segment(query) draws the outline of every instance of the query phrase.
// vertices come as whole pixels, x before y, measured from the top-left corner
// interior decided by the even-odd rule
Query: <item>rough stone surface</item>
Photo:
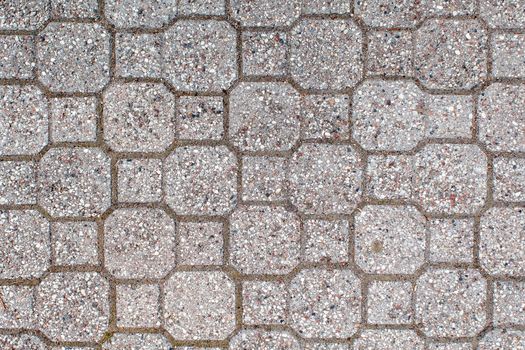
[[[493,330],[485,334],[479,343],[478,350],[512,350],[516,349],[525,348],[525,331],[515,330],[497,329],[499,330]]]
[[[225,4],[225,0],[179,0],[178,6],[179,14],[184,15],[224,15],[226,10]]]
[[[99,13],[98,0],[51,0],[51,16],[54,18],[69,18],[67,19],[80,18],[84,19],[87,18],[96,18]]]
[[[367,191],[367,195],[373,198],[382,200],[385,199],[410,199],[412,196],[413,186],[413,182],[415,178],[414,165],[414,157],[406,155],[373,155],[368,158],[366,176],[366,180],[368,184]]]
[[[39,29],[50,16],[50,2],[46,0],[27,0],[22,2],[17,0],[7,0],[0,3],[0,30],[32,30]]]
[[[275,0],[232,0],[231,3],[232,16],[244,26],[251,26],[255,27],[264,26],[288,26],[293,23],[293,21],[299,17],[301,10],[301,0],[295,0],[283,1]]]
[[[302,110],[301,115],[301,139],[323,139],[344,140],[348,138],[349,130],[349,98],[345,95],[307,95],[302,98],[301,106]]]
[[[176,137],[180,139],[191,140],[219,140],[223,138],[224,134],[224,111],[223,98],[219,97],[195,96],[181,96],[177,101],[177,116],[175,128]]]
[[[361,333],[354,343],[355,348],[361,350],[388,350],[393,347],[401,349],[421,350],[425,349],[424,341],[412,330],[393,330],[390,329],[386,330],[366,330]]]
[[[3,348],[11,350],[47,350],[46,346],[41,339],[33,335],[21,334],[23,335],[0,335],[0,344]]]
[[[502,33],[500,34],[495,34],[492,38],[492,62],[493,68],[492,73],[494,77],[523,78],[525,75],[525,61],[519,58],[525,55],[525,34],[518,34]]]
[[[348,249],[349,241],[349,223],[345,220],[335,220],[331,221],[325,220],[308,220],[303,222],[304,242],[304,261],[313,262],[321,262],[338,263],[348,261],[349,255]]]
[[[283,75],[287,73],[288,65],[287,59],[288,39],[288,35],[283,32],[272,32],[268,33],[262,32],[243,32],[242,41],[243,53],[242,51],[243,71],[244,75]]]
[[[413,41],[413,33],[408,31],[374,31],[369,34],[368,41],[368,57],[367,72],[371,75],[399,76],[408,77],[413,75],[413,55],[412,51]]]
[[[514,202],[525,201],[525,159],[519,158],[496,157],[493,162],[494,186],[494,199],[498,201],[509,202]]]
[[[0,163],[0,205],[36,204],[37,189],[36,184],[36,163],[28,161],[4,161]]]
[[[286,178],[287,164],[285,158],[277,157],[243,157],[242,162],[243,166],[242,171],[242,187],[243,191],[242,196],[242,200],[273,201],[283,200],[287,198],[287,189]]]
[[[34,303],[34,287],[30,286],[4,286],[0,287],[0,296],[2,299],[4,304],[0,309],[0,327],[5,329],[16,328],[31,328],[35,326]],[[2,340],[0,337],[0,345],[2,345]]]
[[[160,78],[162,75],[162,55],[161,51],[163,43],[163,37],[159,34],[149,34],[117,33],[115,40],[116,72],[118,76],[129,78]]]
[[[463,262],[467,263],[472,262],[473,258],[474,240],[474,221],[471,219],[431,219],[428,225],[429,241],[429,261],[438,263],[443,262]]]
[[[519,1],[513,0],[498,1],[494,0],[485,0],[480,2],[480,15],[486,20],[490,27],[495,28],[516,28],[525,26],[525,18],[521,16],[525,5]]]
[[[494,282],[494,323],[500,327],[516,325],[525,325],[525,314],[523,313],[525,296],[525,282],[499,281]]]
[[[409,28],[414,27],[418,19],[417,5],[418,1],[412,0],[393,1],[389,0],[354,0],[354,12],[368,25],[374,27],[385,27],[389,28],[396,27],[405,27]]]

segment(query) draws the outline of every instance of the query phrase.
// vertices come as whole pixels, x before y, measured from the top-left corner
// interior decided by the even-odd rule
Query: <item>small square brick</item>
[[[382,199],[409,199],[412,194],[412,184],[414,175],[413,166],[413,157],[402,155],[377,155],[370,156],[367,169],[368,195],[373,198]]]
[[[34,40],[32,36],[26,35],[0,35],[0,78],[5,79],[10,79],[14,78],[19,79],[31,79],[34,75],[33,68],[36,64],[36,60],[34,48]]]
[[[36,202],[37,190],[35,172],[35,162],[17,161],[2,161],[0,164],[0,204],[7,205],[30,204],[35,204]]]
[[[225,15],[226,8],[224,0],[180,0],[178,6],[178,10],[180,15]]]
[[[402,324],[411,323],[413,319],[413,312],[411,304],[413,289],[412,282],[394,281],[374,281],[369,285],[368,308],[368,322],[380,324]]]
[[[286,198],[286,159],[278,157],[243,157],[242,182],[243,191],[242,196],[243,200],[260,200],[264,201],[283,200]]]
[[[473,256],[474,236],[473,238],[474,222],[470,219],[434,219],[429,221],[430,247],[430,262],[472,262]]]
[[[159,159],[122,159],[117,163],[118,181],[118,200],[121,202],[137,202],[141,203],[152,202],[156,202],[160,200],[162,195],[162,161]]]
[[[494,179],[494,199],[498,201],[513,202],[525,201],[525,159],[519,158],[512,158],[498,157],[494,159],[493,167]]]
[[[34,287],[27,286],[10,285],[12,286],[0,286],[0,328],[34,328],[35,315],[34,314]],[[0,345],[5,345],[0,341]]]
[[[221,265],[223,261],[223,224],[218,222],[205,222],[201,223],[191,222],[181,222],[179,225],[179,239],[177,256],[179,264],[188,265]]]
[[[55,98],[51,99],[51,140],[54,142],[85,142],[96,141],[97,125],[97,107],[98,103],[95,97],[69,97],[67,98]]]
[[[207,139],[218,140],[222,139],[224,134],[224,114],[223,97],[182,96],[177,101],[177,118],[175,127],[176,131],[176,136],[181,139],[188,140],[203,140]]]
[[[348,138],[349,130],[349,98],[345,95],[307,95],[303,97],[301,107],[301,138],[306,139],[332,139],[339,140]]]
[[[146,77],[157,78],[161,76],[162,62],[161,52],[162,46],[162,35],[151,34],[117,33],[116,38],[115,50],[116,54],[116,75],[124,77]]]
[[[426,136],[429,138],[469,138],[472,136],[473,118],[473,100],[471,96],[453,95],[441,95],[425,94],[424,100],[419,103],[417,107],[420,113],[425,116],[426,128]]]
[[[368,74],[392,76],[396,75],[403,76],[413,76],[413,59],[412,54],[413,36],[411,32],[407,31],[371,31],[368,37]]]
[[[492,73],[494,77],[503,78],[521,78],[525,77],[525,34],[499,33],[493,34],[492,41]]]
[[[305,241],[304,260],[311,262],[328,262],[335,263],[348,261],[349,231],[349,226],[347,220],[336,220],[332,221],[322,220],[309,220],[304,223]]]
[[[160,326],[159,300],[160,294],[160,289],[158,285],[152,284],[147,284],[143,285],[116,285],[116,292],[117,326],[122,327],[156,327]]]
[[[288,316],[287,302],[288,292],[285,284],[281,282],[251,281],[243,282],[242,294],[243,298],[243,322],[247,324],[286,324]]]
[[[54,253],[54,264],[59,265],[78,265],[87,264],[94,265],[98,264],[98,240],[97,223],[85,221],[83,222],[74,222],[53,222],[51,228],[51,241]]]
[[[498,327],[503,327],[515,325],[519,325],[521,326],[525,325],[525,282],[511,281],[497,281],[494,285],[494,324]]]
[[[243,72],[247,75],[282,75],[286,74],[287,68],[287,49],[288,43],[287,38],[287,34],[282,32],[243,32],[242,39],[242,46]]]
[[[51,0],[51,16],[57,18],[94,18],[98,16],[98,0]]]

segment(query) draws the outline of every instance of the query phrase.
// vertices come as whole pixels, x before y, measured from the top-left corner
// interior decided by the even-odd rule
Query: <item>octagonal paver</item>
[[[361,294],[361,286],[360,281],[350,270],[334,270],[306,269],[297,274],[290,283],[290,299],[289,303],[290,325],[302,336],[306,338],[348,338],[356,332],[360,320]]]
[[[233,282],[224,272],[212,271],[204,271],[200,272],[175,272],[164,284],[164,325],[168,332],[177,340],[217,340],[224,339],[235,329],[235,287]]]
[[[128,208],[115,210],[105,221],[104,227],[105,251],[105,266],[116,278],[161,278],[169,272],[175,263],[175,222],[163,210],[146,208]]]
[[[487,192],[486,184],[487,172],[487,157],[476,145],[460,144],[432,144],[424,147],[415,157],[414,168],[415,178],[413,198],[423,206],[424,210],[431,213],[454,214],[472,214],[478,211],[485,203]]]
[[[43,94],[37,87],[30,85],[22,86],[10,85],[0,86],[0,155],[29,155],[38,153],[48,142],[48,107],[47,102]]]
[[[525,152],[525,130],[523,126],[525,123],[525,85],[515,85],[499,83],[494,83],[485,89],[480,95],[478,101],[478,110],[479,138],[492,152],[504,151]]]
[[[38,203],[53,216],[61,217],[74,216],[92,217],[100,214],[106,210],[111,204],[110,158],[98,148],[53,148],[46,153],[39,163],[38,180],[39,191],[38,196]]]
[[[302,349],[298,341],[287,331],[275,331],[253,330],[242,330],[234,336],[230,341],[229,350],[277,350],[275,349],[284,350],[298,350]]]
[[[355,341],[354,345],[355,349],[362,350],[391,350],[394,345],[396,349],[425,350],[424,340],[419,337],[414,330],[400,329],[382,329],[378,330],[368,329],[363,331]]]
[[[51,252],[50,233],[50,226],[48,221],[38,212],[34,210],[0,210],[0,279],[29,278],[39,278],[49,266]]]
[[[109,22],[118,28],[159,28],[170,22],[175,16],[177,12],[177,0],[106,0],[104,10],[105,15]]]
[[[487,76],[488,46],[488,37],[486,31],[478,20],[432,19],[425,22],[416,32],[415,57],[415,67],[416,75],[422,84],[429,88],[436,89],[471,89],[480,85]]]
[[[0,348],[8,350],[48,350],[47,346],[43,343],[41,339],[33,335],[23,334],[21,335],[0,335]]]
[[[39,74],[38,79],[52,91],[69,93],[76,92],[98,92],[108,83],[110,76],[109,68],[110,60],[110,34],[100,24],[82,23],[51,23],[39,34],[37,40],[37,63]]]
[[[232,265],[244,274],[284,274],[289,272],[299,263],[300,249],[300,224],[298,216],[282,207],[256,206],[243,206],[236,209],[230,217],[230,258]]]
[[[361,197],[362,187],[363,164],[359,155],[351,146],[343,145],[317,144],[304,144],[295,152],[290,161],[288,179],[291,202],[298,207],[301,212],[311,214],[351,213],[356,206]]]
[[[47,21],[50,15],[50,2],[47,0],[26,0],[22,1],[18,0],[4,0],[0,2],[0,30],[33,30],[37,29]]]
[[[419,106],[423,103],[425,95],[412,81],[392,81],[368,80],[358,87],[353,95],[352,130],[354,139],[364,148],[368,150],[386,150],[405,151],[414,148],[425,136],[426,122]]]
[[[235,155],[223,146],[214,147],[194,146],[189,146],[176,149],[164,162],[166,202],[179,215],[221,215],[229,212],[235,205],[237,200],[236,181],[237,164]]]
[[[300,128],[299,122],[300,118],[300,95],[290,84],[275,82],[259,82],[255,83],[241,83],[233,89],[230,95],[229,135],[232,143],[244,151],[285,151],[290,149],[299,138]]]
[[[357,213],[355,219],[355,261],[366,273],[393,274],[413,274],[424,262],[426,231],[426,219],[414,206],[400,206],[368,205]]]
[[[416,323],[422,323],[422,330],[427,336],[436,337],[469,337],[474,336],[484,328],[487,319],[485,306],[487,302],[486,292],[487,282],[477,270],[469,269],[434,269],[426,272],[419,277],[416,286]]]
[[[107,341],[102,346],[102,350],[122,350],[126,349],[133,350],[168,350],[173,349],[169,341],[161,334],[141,333],[116,333]]]
[[[228,88],[237,76],[236,35],[235,31],[226,21],[204,20],[182,20],[177,22],[164,33],[165,46],[163,46],[164,76],[177,90],[192,91],[218,91]]]
[[[305,89],[345,89],[353,86],[361,79],[363,71],[362,40],[362,33],[358,26],[351,20],[304,19],[292,29],[290,44],[290,71],[294,80]]]
[[[175,99],[163,84],[139,83],[112,84],[104,93],[104,107],[103,111],[104,121],[104,140],[114,151],[125,152],[162,152],[172,143],[174,137]]]
[[[230,3],[233,18],[241,22],[243,26],[257,27],[260,26],[289,26],[298,18],[301,13],[301,0],[290,0],[286,1],[274,0],[232,0]]]
[[[53,341],[98,341],[106,331],[109,321],[109,283],[97,273],[91,272],[67,272],[65,273],[52,273],[44,278],[36,290],[36,309],[39,329]]]
[[[481,266],[491,274],[498,275],[525,276],[525,208],[519,207],[514,208],[492,208],[485,212],[480,220],[480,237],[479,258]]]

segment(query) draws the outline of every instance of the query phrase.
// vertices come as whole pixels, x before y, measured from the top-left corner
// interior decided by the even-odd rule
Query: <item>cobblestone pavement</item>
[[[1,0],[0,5],[0,350],[465,350],[525,350],[525,0]]]

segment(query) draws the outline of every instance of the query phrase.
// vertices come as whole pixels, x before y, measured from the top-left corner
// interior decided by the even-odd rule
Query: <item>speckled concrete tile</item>
[[[525,350],[525,0],[0,0],[0,350]]]

